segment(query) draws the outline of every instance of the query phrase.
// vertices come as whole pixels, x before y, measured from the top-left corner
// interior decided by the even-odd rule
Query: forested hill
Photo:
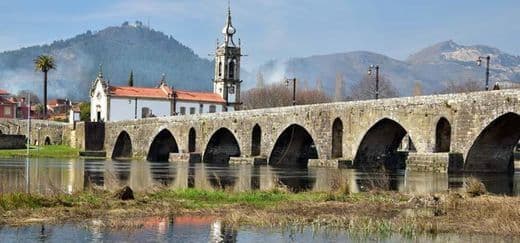
[[[162,72],[166,74],[168,83],[182,89],[199,90],[210,90],[213,73],[213,62],[198,56],[191,49],[177,41],[172,37],[144,26],[137,21],[135,25],[126,23],[117,27],[111,27],[95,32],[89,31],[67,40],[56,41],[49,45],[36,46],[0,53],[0,88],[6,89],[14,93],[22,89],[30,89],[40,93],[42,80],[41,74],[34,71],[33,60],[36,56],[43,54],[49,54],[55,57],[57,64],[57,70],[49,72],[49,97],[67,97],[77,99],[86,99],[91,82],[95,78],[99,68],[99,64],[103,64],[103,74],[113,84],[126,84],[131,70],[134,74],[134,85],[139,86],[152,86],[157,84],[161,77]]]

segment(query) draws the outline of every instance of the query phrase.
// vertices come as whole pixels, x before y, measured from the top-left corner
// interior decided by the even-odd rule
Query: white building
[[[228,7],[227,21],[222,31],[225,41],[217,46],[215,57],[215,76],[213,80],[213,92],[197,92],[178,90],[167,85],[164,76],[157,87],[153,88],[145,87],[112,86],[104,78],[101,70],[92,84],[90,92],[91,102],[91,121],[113,121],[145,118],[150,117],[163,117],[177,115],[183,115],[232,111],[239,110],[241,105],[240,96],[240,63],[241,53],[240,44],[236,45],[232,39],[236,31],[231,22],[231,12]]]

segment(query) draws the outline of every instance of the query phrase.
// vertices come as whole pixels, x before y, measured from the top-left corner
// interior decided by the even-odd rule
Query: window
[[[203,104],[200,104],[199,113],[202,114],[203,112]]]
[[[229,79],[234,79],[235,69],[235,60],[232,60],[229,64]]]
[[[219,62],[218,69],[218,76],[221,77],[222,75],[222,62]]]
[[[214,105],[210,105],[209,108],[209,113],[215,113],[216,111],[216,106]]]
[[[4,116],[11,116],[11,107],[4,107]]]
[[[181,115],[185,115],[186,113],[186,107],[180,107],[180,113]]]
[[[196,108],[194,107],[190,107],[190,114],[195,114],[196,110]]]

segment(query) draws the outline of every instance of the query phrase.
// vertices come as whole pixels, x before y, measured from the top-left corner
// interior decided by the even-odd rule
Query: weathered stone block
[[[169,162],[177,162],[196,163],[201,163],[201,154],[199,153],[170,153],[169,158]]]
[[[339,159],[309,159],[308,166],[311,167],[319,167],[338,168],[351,168],[352,166],[352,162],[351,160]]]
[[[263,157],[230,157],[229,164],[232,165],[248,164],[253,165],[266,165],[267,163],[267,158]]]

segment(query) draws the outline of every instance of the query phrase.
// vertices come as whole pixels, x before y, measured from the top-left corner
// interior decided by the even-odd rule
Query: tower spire
[[[228,7],[227,18],[226,23],[222,31],[225,37],[224,45],[229,46],[235,46],[233,39],[232,39],[234,34],[236,33],[236,29],[234,28],[232,24],[231,11],[230,4],[230,0],[228,0]]]
[[[99,68],[98,75],[99,78],[103,78],[103,65],[101,64],[99,64]]]

